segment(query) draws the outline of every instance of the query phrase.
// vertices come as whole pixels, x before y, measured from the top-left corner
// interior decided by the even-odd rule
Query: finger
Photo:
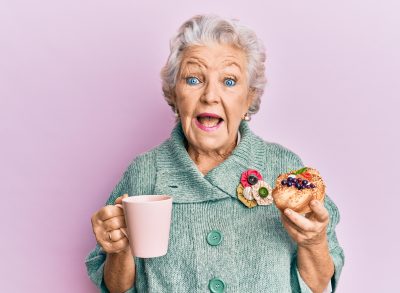
[[[101,226],[93,226],[93,232],[95,236],[97,242],[100,243],[104,242],[104,231]]]
[[[114,203],[114,206],[119,208],[123,209],[123,205],[121,204],[116,203],[115,205]]]
[[[282,219],[282,223],[285,229],[289,235],[295,242],[299,242],[300,240],[300,239],[304,238],[304,235],[298,229],[295,225],[291,223],[289,219],[283,217],[285,217],[283,214]]]
[[[310,204],[310,208],[312,209],[313,213],[313,218],[319,222],[324,222],[328,221],[329,217],[329,213],[328,211],[321,202],[317,200],[313,200]]]
[[[104,238],[106,241],[115,242],[116,242],[125,237],[124,233],[120,230],[122,229],[116,229],[118,230],[107,231],[109,232],[104,231]]]
[[[285,209],[285,211],[284,212],[288,219],[289,220],[301,230],[306,231],[314,231],[316,228],[315,223],[311,221],[305,217],[294,211],[290,209]]]
[[[125,193],[125,194],[117,198],[114,203],[117,204],[121,204],[123,199],[129,196],[128,195],[128,194]]]
[[[105,241],[104,241],[101,243],[100,244],[104,251],[108,253],[116,253],[125,249],[128,247],[129,247],[129,241],[127,238],[123,238],[115,242]]]
[[[103,222],[103,227],[105,231],[110,231],[120,229],[122,226],[122,228],[126,228],[126,226],[124,216],[116,216],[118,217],[114,217]]]
[[[123,238],[117,241],[112,243],[112,248],[113,252],[117,252],[121,251],[125,249],[129,246],[129,240],[127,238]]]
[[[290,226],[290,228],[295,230],[299,232],[300,233],[303,231],[296,225],[283,213],[282,212],[281,217],[282,222],[285,226]]]
[[[111,218],[118,216],[124,215],[123,211],[121,208],[113,206],[114,205],[108,205],[99,210],[98,215],[98,217],[101,221],[105,221]]]

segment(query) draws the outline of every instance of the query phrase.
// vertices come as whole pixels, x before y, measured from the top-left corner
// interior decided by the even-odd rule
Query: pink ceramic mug
[[[124,210],[125,220],[127,227],[127,236],[129,240],[132,253],[135,257],[148,258],[162,256],[166,254],[168,250],[169,236],[171,220],[172,204],[172,197],[167,195],[139,195],[135,196],[131,196],[123,199],[122,204]],[[119,204],[117,206],[122,207]]]

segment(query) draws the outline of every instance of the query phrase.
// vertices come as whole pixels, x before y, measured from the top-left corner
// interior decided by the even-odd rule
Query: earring
[[[247,111],[242,119],[246,121],[250,121],[251,119],[251,118],[248,113]]]

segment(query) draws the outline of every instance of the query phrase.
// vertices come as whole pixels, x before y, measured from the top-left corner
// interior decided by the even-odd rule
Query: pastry
[[[310,201],[316,199],[323,202],[325,195],[325,185],[322,178],[317,170],[309,167],[305,167],[298,170],[279,175],[275,183],[275,187],[272,192],[272,196],[277,207],[282,211],[287,208],[289,208],[301,214],[305,214],[311,212],[309,205]]]

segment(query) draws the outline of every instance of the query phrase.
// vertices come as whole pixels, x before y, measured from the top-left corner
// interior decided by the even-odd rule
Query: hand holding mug
[[[129,249],[129,241],[127,237],[125,232],[126,226],[125,220],[124,211],[121,205],[122,199],[129,196],[125,194],[119,197],[115,201],[115,205],[108,205],[103,207],[94,214],[91,219],[93,231],[95,235],[96,239],[98,243],[106,253],[118,253]]]

